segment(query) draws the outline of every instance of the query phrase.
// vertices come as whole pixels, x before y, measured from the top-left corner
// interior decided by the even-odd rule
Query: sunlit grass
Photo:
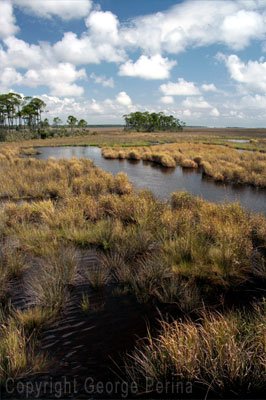
[[[127,150],[115,147],[102,149],[102,155],[106,158],[123,158],[149,161],[160,164],[165,167],[173,167],[180,166],[183,168],[192,168],[196,169],[200,167],[205,175],[212,177],[215,181],[237,183],[246,183],[261,187],[266,187],[266,155],[258,152],[246,152],[240,153],[232,147],[220,146],[209,144],[183,142],[175,144],[169,144],[162,146],[152,146],[148,149],[143,147],[138,147]]]
[[[39,310],[35,309],[31,311],[21,312],[16,312],[12,315],[3,319],[4,314],[2,314],[0,325],[0,386],[6,383],[7,379],[14,378],[44,371],[48,364],[47,356],[44,354],[37,353],[37,338],[35,334],[35,329],[38,329],[44,320],[44,314]]]
[[[265,369],[266,365],[265,348],[265,303],[260,307],[256,307],[252,313],[231,312],[224,315],[217,313],[204,312],[200,320],[196,323],[190,320],[184,322],[178,321],[161,323],[161,332],[158,338],[148,337],[148,342],[139,347],[127,361],[126,370],[130,379],[138,384],[139,392],[145,389],[145,379],[155,382],[161,381],[167,394],[167,383],[174,374],[176,382],[191,382],[194,389],[199,388],[207,394],[231,395],[246,396],[251,393],[255,393],[263,388],[265,384]]]
[[[77,255],[81,249],[97,249],[100,263],[82,272],[92,288],[103,292],[109,284],[117,296],[131,295],[140,303],[149,303],[155,307],[164,303],[174,305],[180,314],[192,315],[210,305],[221,304],[221,298],[230,293],[241,294],[248,305],[255,292],[265,285],[266,275],[265,259],[266,237],[266,217],[249,213],[238,204],[211,204],[184,192],[173,192],[170,202],[161,202],[146,190],[135,192],[126,175],[122,173],[115,176],[97,169],[90,160],[66,160],[42,162],[32,159],[18,159],[19,148],[0,150],[1,178],[0,196],[10,198],[2,204],[0,211],[1,245],[0,272],[0,301],[6,305],[8,288],[22,277],[30,263],[35,264],[26,285],[26,294],[30,297],[32,306],[22,311],[13,310],[2,320],[0,336],[0,354],[1,384],[9,377],[16,377],[36,371],[45,365],[45,356],[39,356],[36,340],[43,327],[47,326],[62,311],[79,276],[79,265]],[[249,313],[210,314],[206,312],[197,323],[191,320],[162,323],[162,332],[158,339],[149,337],[149,345],[136,351],[128,370],[133,378],[141,382],[145,374],[155,379],[165,379],[172,370],[182,380],[190,379],[213,392],[237,391],[238,385],[251,391],[259,389],[263,367],[265,372],[265,328],[265,317],[261,307],[251,319]],[[178,164],[188,159],[203,168],[214,168],[215,153],[206,162],[201,145],[196,150],[179,144],[174,151],[166,146],[170,158],[164,158],[163,150],[138,149],[141,158]],[[252,163],[253,172],[262,177],[264,169],[263,158],[239,156],[243,162]],[[91,309],[89,297],[84,295],[79,305],[84,314]],[[119,158],[124,158],[133,149],[117,149]],[[241,180],[242,168],[234,176]],[[229,154],[225,163],[231,163]],[[129,157],[139,157],[132,153]]]
[[[88,294],[83,294],[81,304],[81,308],[84,313],[86,313],[90,311],[91,307],[90,300]]]

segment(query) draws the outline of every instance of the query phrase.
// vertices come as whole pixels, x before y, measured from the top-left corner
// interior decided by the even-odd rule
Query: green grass
[[[89,301],[89,296],[87,294],[83,294],[82,298],[81,307],[82,311],[85,313],[89,312],[91,308],[90,299]]]

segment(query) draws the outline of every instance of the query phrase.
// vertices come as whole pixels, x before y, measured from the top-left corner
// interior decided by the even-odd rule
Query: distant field
[[[208,128],[188,127],[184,129],[184,131],[193,134],[199,134],[221,136],[243,137],[256,138],[266,138],[266,129],[262,128]]]
[[[182,132],[161,132],[157,133],[137,132],[125,132],[122,128],[102,127],[89,129],[89,133],[83,132],[80,136],[78,132],[74,132],[76,136],[60,137],[55,137],[47,139],[41,139],[29,140],[20,142],[22,146],[28,147],[37,146],[69,146],[82,145],[86,146],[93,145],[102,147],[109,146],[120,146],[124,147],[137,146],[149,146],[157,143],[161,144],[165,143],[186,142],[200,142],[227,146],[239,149],[266,152],[266,129],[248,129],[232,128],[228,129],[222,128],[187,128]],[[250,143],[241,143],[227,142],[228,139],[243,139],[250,140]]]

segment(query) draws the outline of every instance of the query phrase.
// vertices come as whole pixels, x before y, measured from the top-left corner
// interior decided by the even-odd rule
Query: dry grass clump
[[[23,270],[24,266],[23,255],[20,249],[10,243],[6,243],[2,242],[0,245],[0,302],[4,300],[9,284],[12,280],[20,276]]]
[[[127,155],[127,159],[134,160],[140,160],[141,158],[140,152],[137,150],[131,150],[133,151],[129,151],[129,153]]]
[[[17,310],[13,313],[13,317],[17,324],[23,331],[28,337],[33,333],[38,334],[40,330],[52,320],[55,316],[53,310],[38,306],[34,306],[23,311]]]
[[[142,160],[147,161],[152,161],[152,154],[151,152],[144,149],[144,151],[142,155]]]
[[[190,143],[187,141],[177,144],[161,145],[151,146],[149,149],[141,147],[132,148],[127,151],[117,148],[102,148],[102,155],[107,158],[122,158],[151,161],[170,168],[180,165],[184,168],[195,168],[202,167],[203,173],[213,178],[216,182],[246,183],[261,187],[266,187],[266,154],[257,152],[246,152],[240,153],[234,148],[227,146],[219,146],[206,143]],[[122,156],[119,155],[121,151]]]
[[[73,284],[77,273],[77,264],[75,252],[71,250],[62,249],[52,254],[44,260],[38,272],[28,283],[28,292],[34,299],[37,305],[43,307],[50,312],[51,310],[58,311],[63,305],[67,297],[69,285]]]
[[[125,159],[126,157],[126,153],[124,151],[120,150],[118,153],[118,158],[121,159]]]
[[[28,198],[41,199],[45,199],[49,198],[55,200],[62,198],[67,198],[73,193],[77,195],[88,194],[95,196],[114,191],[120,194],[129,193],[133,191],[132,187],[126,176],[121,173],[115,178],[110,174],[95,168],[90,160],[78,160],[74,159],[67,162],[63,160],[56,162],[52,160],[46,162],[33,159],[18,159],[14,165],[13,159],[9,160],[6,160],[0,171],[1,186],[0,191],[0,197],[14,199],[24,199]]]
[[[224,396],[245,396],[262,391],[265,384],[265,369],[266,365],[265,348],[265,302],[260,308],[256,307],[252,314],[248,314],[237,312],[232,312],[222,315],[217,313],[211,314],[205,312],[197,323],[190,320],[183,322],[175,321],[171,323],[161,321],[161,334],[155,340],[149,335],[147,343],[136,349],[134,353],[127,359],[126,370],[129,379],[137,383],[140,392],[145,389],[145,380],[148,379],[155,384],[150,390],[156,392],[156,382],[162,382],[164,386],[164,393],[169,394],[167,390],[167,381],[171,381],[174,374],[176,382],[191,382],[194,394],[197,387],[205,394]]]
[[[174,167],[176,166],[176,162],[173,157],[172,157],[169,155],[163,155],[161,159],[161,165],[165,167],[175,168]]]
[[[126,174],[122,172],[119,172],[115,178],[114,181],[114,190],[116,194],[122,195],[132,193],[134,190],[132,184],[130,183]]]
[[[202,160],[203,161],[201,156],[198,156],[194,157],[193,161],[199,166],[202,164]]]
[[[175,192],[171,194],[171,207],[174,209],[184,209],[182,208],[189,209],[195,208],[201,206],[203,202],[201,199],[194,196],[185,191],[180,191],[182,192]]]
[[[159,164],[161,163],[161,160],[164,154],[160,152],[153,152],[152,155],[152,161]]]
[[[183,161],[182,159],[181,166],[184,168],[197,168],[198,166],[198,165],[195,161],[188,159],[184,159]]]
[[[16,313],[8,317],[1,311],[0,334],[0,386],[6,383],[7,379],[19,377],[43,371],[47,366],[47,359],[45,355],[37,354],[36,350],[37,344],[36,336],[32,334],[36,326],[29,324],[30,319],[33,321],[33,319],[26,317],[26,313],[29,315],[29,311],[24,314],[22,312]]]
[[[114,159],[119,158],[118,156],[119,152],[115,150],[108,148],[102,148],[102,156],[107,159]]]
[[[26,156],[39,154],[39,152],[35,149],[33,147],[30,147],[26,148],[21,148],[20,151],[21,155],[22,155]]]
[[[213,170],[211,164],[207,161],[203,161],[201,165],[202,167],[203,173],[207,175],[212,176],[213,174]],[[222,174],[219,175],[223,176]]]
[[[97,204],[102,215],[103,216],[117,218],[126,223],[131,222],[135,222],[137,217],[138,210],[139,210],[141,206],[140,201],[141,203],[141,199],[137,198],[134,193],[130,193],[122,196],[114,196],[113,194],[109,194],[100,196],[99,201]]]
[[[133,293],[136,298],[140,303],[144,303],[148,301],[153,297],[157,297],[157,292],[162,283],[169,275],[169,271],[166,267],[163,262],[159,257],[155,256],[145,256],[137,263],[133,265],[121,265],[115,268],[114,272],[116,279],[126,287],[129,292]]]

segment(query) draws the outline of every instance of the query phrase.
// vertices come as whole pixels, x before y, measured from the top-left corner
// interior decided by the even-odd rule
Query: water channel
[[[161,199],[168,199],[171,193],[177,190],[185,190],[190,193],[212,202],[220,203],[224,201],[231,202],[239,201],[242,206],[253,212],[266,214],[266,189],[261,189],[246,185],[217,184],[210,178],[206,177],[199,171],[184,169],[180,167],[172,168],[167,168],[148,162],[142,161],[120,160],[117,159],[113,160],[103,158],[101,154],[101,149],[96,147],[75,146],[77,147],[42,147],[38,149],[41,154],[36,155],[36,159],[47,160],[52,156],[56,159],[87,158],[93,160],[96,166],[115,175],[120,171],[125,172],[136,189],[148,188],[155,196]]]

